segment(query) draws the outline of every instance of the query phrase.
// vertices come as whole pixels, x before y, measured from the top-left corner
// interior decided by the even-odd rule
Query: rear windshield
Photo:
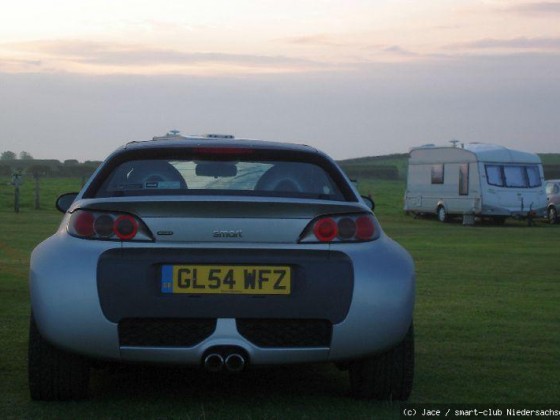
[[[537,165],[493,165],[485,165],[488,184],[501,187],[516,188],[524,188],[537,187],[542,186],[539,168]]]
[[[260,161],[256,160],[236,161],[197,158],[193,160],[153,159],[130,160],[120,164],[110,173],[96,193],[95,197],[106,197],[148,195],[181,195],[185,194],[270,196],[312,198],[343,201],[343,194],[329,175],[323,168],[313,163],[284,161]]]

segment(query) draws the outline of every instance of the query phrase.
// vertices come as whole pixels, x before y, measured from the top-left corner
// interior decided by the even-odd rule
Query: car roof
[[[166,148],[198,148],[202,147],[215,148],[246,148],[268,150],[281,150],[297,152],[316,153],[320,152],[316,149],[308,145],[289,143],[249,139],[223,138],[218,138],[203,136],[165,136],[163,137],[154,137],[154,139],[145,141],[132,141],[123,146],[120,150],[136,150]]]

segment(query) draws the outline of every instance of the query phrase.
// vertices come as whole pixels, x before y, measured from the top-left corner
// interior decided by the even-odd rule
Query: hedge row
[[[396,166],[388,165],[368,165],[366,164],[362,165],[358,164],[350,165],[346,165],[342,164],[341,167],[350,179],[361,179],[368,178],[388,180],[400,180],[398,168]]]
[[[545,179],[560,179],[560,165],[548,164],[544,165],[543,166],[543,167]]]
[[[21,165],[21,161],[17,161],[19,166],[17,168],[5,163],[0,163],[0,176],[11,176],[16,170],[26,175],[32,176],[36,174],[40,176],[55,177],[88,177],[94,172],[97,167],[97,162],[68,165],[62,164],[56,161],[43,162],[30,160],[26,165]],[[342,168],[350,178],[368,178],[390,180],[396,180],[400,179],[398,167],[389,165],[353,164],[341,164]],[[560,179],[560,165],[552,164],[545,164],[543,167],[545,179]]]

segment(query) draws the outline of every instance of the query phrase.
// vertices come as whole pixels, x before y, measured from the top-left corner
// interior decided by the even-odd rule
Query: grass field
[[[363,193],[371,193],[377,204],[376,213],[386,232],[410,251],[416,261],[418,286],[415,319],[417,356],[416,379],[410,402],[449,403],[558,403],[560,346],[560,289],[559,226],[540,223],[530,228],[521,222],[509,221],[503,226],[481,225],[466,227],[459,223],[442,224],[432,219],[415,219],[402,213],[403,181],[370,181],[359,183]],[[331,366],[315,366],[251,371],[237,376],[214,376],[188,369],[127,368],[98,371],[93,375],[92,398],[85,402],[57,403],[30,402],[27,389],[26,356],[29,307],[27,279],[29,256],[33,247],[56,229],[62,215],[51,206],[57,193],[79,190],[80,180],[42,180],[42,210],[33,210],[33,184],[27,182],[22,188],[22,205],[20,214],[12,213],[13,188],[0,181],[0,418],[108,418],[180,417],[185,418],[398,418],[399,404],[355,401],[346,396],[349,387],[346,374]]]

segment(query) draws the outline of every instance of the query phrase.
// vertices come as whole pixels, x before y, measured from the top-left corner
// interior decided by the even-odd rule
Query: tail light
[[[378,234],[372,214],[351,214],[349,215],[344,215],[322,216],[312,221],[303,232],[300,238],[299,242],[307,243],[312,242],[357,242],[370,241],[377,238]]]
[[[153,237],[144,223],[134,216],[129,214],[116,212],[108,212],[88,210],[76,210],[70,216],[67,227],[68,233],[73,236],[81,238],[103,240],[126,241],[152,241]]]

